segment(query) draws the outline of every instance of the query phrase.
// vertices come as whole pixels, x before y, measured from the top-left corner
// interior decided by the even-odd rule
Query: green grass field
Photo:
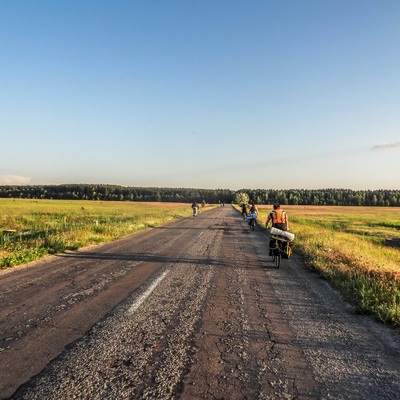
[[[341,290],[346,299],[352,302],[357,308],[359,312],[373,314],[382,321],[400,326],[400,248],[388,246],[389,239],[400,239],[400,208],[312,206],[284,206],[283,209],[289,214],[290,230],[296,235],[295,242],[295,251],[303,256],[307,265],[315,270]],[[263,228],[271,207],[261,206],[259,223]]]
[[[179,218],[190,216],[192,212],[190,204],[174,203],[149,203],[51,200],[0,199],[0,270],[38,259],[44,255],[57,253],[67,250],[75,250],[86,246],[103,243],[151,227],[158,226]]]

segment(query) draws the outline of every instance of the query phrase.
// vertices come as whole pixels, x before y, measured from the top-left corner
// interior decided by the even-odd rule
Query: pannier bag
[[[292,251],[293,243],[289,242],[288,241],[284,247],[282,257],[284,259],[289,259],[292,253]]]
[[[289,259],[292,253],[293,245],[293,243],[282,239],[275,239],[271,238],[269,242],[269,255],[271,256],[273,255],[277,256],[281,253],[282,254],[282,258],[287,259]]]

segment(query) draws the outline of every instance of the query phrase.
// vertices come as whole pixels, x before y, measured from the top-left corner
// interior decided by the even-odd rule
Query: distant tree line
[[[22,185],[16,186],[6,185],[0,186],[0,198],[51,199],[81,200],[118,201],[176,202],[189,203],[194,201],[205,202],[209,204],[228,203],[234,202],[238,193],[246,193],[251,202],[258,204],[272,204],[278,202],[283,205],[327,205],[350,206],[400,206],[400,190],[366,190],[334,189],[318,189],[314,190],[302,189],[277,190],[271,189],[243,189],[236,191],[225,189],[164,188],[127,187],[115,185],[89,184],[64,184],[62,185]]]
[[[258,204],[268,204],[279,203],[285,205],[321,205],[354,206],[400,206],[400,190],[361,190],[339,189],[314,189],[316,190],[302,189],[274,190],[270,189],[258,189],[256,190],[241,190],[249,195],[250,200]]]
[[[200,202],[204,201],[210,204],[216,204],[220,202],[231,202],[234,196],[234,192],[230,190],[216,189],[168,188],[157,188],[127,187],[116,185],[88,184],[64,184],[62,185],[32,185],[10,186],[0,186],[0,198],[54,199],[75,200],[123,201],[164,202],[174,202],[191,203],[194,201]]]

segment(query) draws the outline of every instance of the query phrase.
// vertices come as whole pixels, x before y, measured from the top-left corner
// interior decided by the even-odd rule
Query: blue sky
[[[0,4],[0,184],[104,183],[137,186],[219,188],[272,188],[279,189],[300,188],[399,189],[400,129],[400,0],[322,0],[208,1],[2,0]]]

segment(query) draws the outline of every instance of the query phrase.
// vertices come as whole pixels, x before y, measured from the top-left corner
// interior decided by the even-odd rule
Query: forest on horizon
[[[189,203],[196,201],[210,204],[227,203],[235,203],[238,194],[247,193],[250,203],[263,204],[273,204],[277,202],[283,205],[311,205],[366,206],[400,207],[400,190],[362,190],[340,189],[242,189],[238,190],[220,189],[174,188],[140,187],[128,187],[116,185],[98,184],[62,184],[58,185],[0,185],[0,198],[79,200],[114,201],[173,202]]]

